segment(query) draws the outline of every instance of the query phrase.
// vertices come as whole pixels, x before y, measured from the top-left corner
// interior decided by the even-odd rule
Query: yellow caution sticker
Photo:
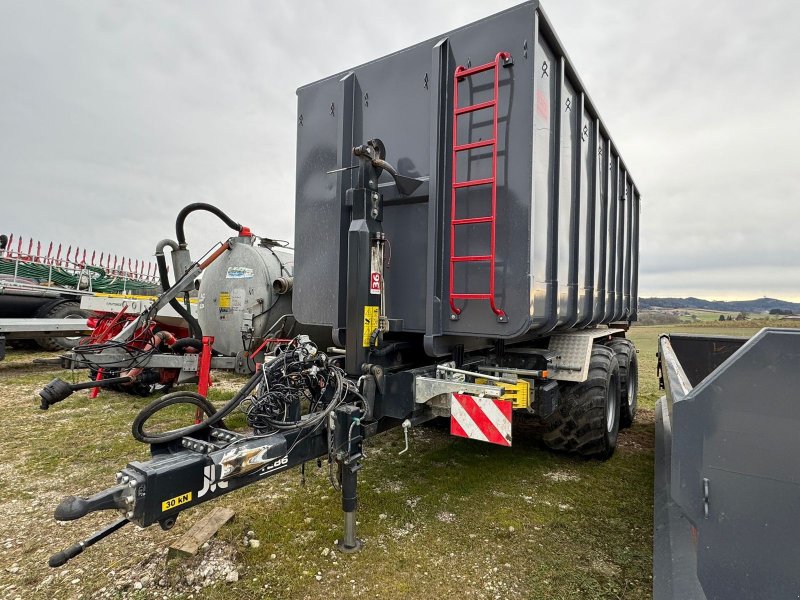
[[[231,305],[231,296],[229,292],[220,292],[219,297],[219,309],[230,309]]]
[[[192,491],[183,494],[174,498],[162,502],[162,513],[187,503],[192,500]]]
[[[379,326],[379,306],[364,306],[364,322],[362,344],[364,348],[368,348],[370,345],[370,338],[372,334]]]

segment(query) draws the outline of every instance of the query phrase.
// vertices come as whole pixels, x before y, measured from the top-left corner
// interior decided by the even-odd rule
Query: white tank
[[[204,335],[215,337],[213,348],[222,354],[232,356],[241,351],[255,349],[275,322],[282,316],[291,313],[291,285],[293,273],[293,252],[267,240],[258,241],[256,237],[239,237],[231,239],[231,249],[221,256],[204,271],[198,293],[198,319]],[[275,280],[281,280],[281,284],[275,286],[285,293],[278,293],[273,287]]]

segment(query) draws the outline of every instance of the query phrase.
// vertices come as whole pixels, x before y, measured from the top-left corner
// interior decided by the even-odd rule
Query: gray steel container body
[[[346,313],[345,273],[347,227],[350,219],[345,192],[355,184],[355,171],[325,172],[354,164],[351,147],[377,136],[387,146],[387,159],[401,174],[427,179],[411,197],[401,197],[387,173],[379,180],[385,203],[383,225],[390,247],[385,277],[388,315],[397,331],[424,333],[428,354],[446,354],[455,343],[475,344],[493,338],[511,339],[636,318],[637,295],[639,191],[539,4],[529,2],[449,33],[298,89],[296,228],[297,271],[292,309],[300,322],[332,326],[341,341]],[[499,76],[496,186],[495,302],[507,314],[507,323],[498,319],[487,300],[455,300],[462,312],[456,319],[450,308],[451,207],[454,69],[493,62],[499,51],[511,53],[514,65],[497,69]],[[489,292],[490,262],[455,262],[453,292],[479,294]],[[474,223],[456,227],[454,255],[491,255],[490,223]],[[456,219],[491,215],[491,185],[459,189],[456,198]],[[458,182],[492,177],[491,146],[457,153]],[[457,144],[493,139],[492,109],[458,116]],[[465,78],[458,86],[458,107],[492,101],[494,69]]]

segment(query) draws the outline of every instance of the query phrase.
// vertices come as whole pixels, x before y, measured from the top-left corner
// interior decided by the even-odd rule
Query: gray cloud
[[[412,2],[374,5],[369,13],[354,3],[308,2],[33,2],[12,0],[0,4],[0,229],[148,258],[157,239],[171,235],[174,214],[190,201],[215,201],[259,232],[275,237],[293,238],[296,87],[469,22],[515,2]],[[692,294],[718,298],[769,295],[800,299],[798,126],[795,111],[800,102],[800,81],[794,61],[800,50],[800,38],[794,29],[800,18],[798,3],[730,1],[651,3],[629,0],[611,3],[580,0],[544,5],[643,193],[641,294]],[[225,234],[210,217],[195,217],[190,241],[197,251]]]

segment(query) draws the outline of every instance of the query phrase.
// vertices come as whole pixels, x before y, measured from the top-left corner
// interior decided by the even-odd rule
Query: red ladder
[[[470,68],[459,66],[455,69],[453,92],[454,102],[452,162],[450,268],[449,301],[452,312],[451,319],[456,321],[463,310],[455,305],[455,300],[489,300],[491,308],[500,322],[507,322],[507,314],[495,304],[496,216],[497,190],[497,148],[498,126],[499,70],[501,64],[510,65],[511,54],[502,51],[497,53],[493,62]],[[454,265],[459,262],[489,262],[490,267],[489,293],[457,293],[454,288]],[[456,226],[489,223],[491,227],[490,255],[455,256]],[[457,153],[476,149],[483,147],[492,147],[492,176],[488,178],[464,181],[457,181]],[[456,198],[458,189],[486,185],[491,185],[491,215],[469,218],[456,218]],[[458,116],[490,108],[493,112],[493,135],[491,139],[458,144]],[[494,70],[494,83],[492,100],[463,107],[458,106],[458,91],[459,83],[468,77],[490,70]]]

